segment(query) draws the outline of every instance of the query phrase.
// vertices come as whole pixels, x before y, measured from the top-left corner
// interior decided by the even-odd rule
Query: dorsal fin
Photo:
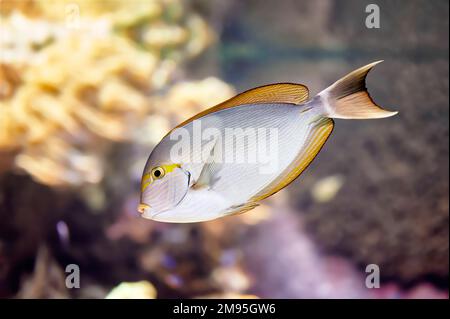
[[[222,109],[236,106],[244,104],[261,103],[280,103],[299,104],[307,100],[309,95],[309,92],[307,87],[301,84],[287,83],[278,83],[258,87],[251,89],[239,94],[232,98],[216,106]]]
[[[309,90],[305,85],[292,83],[279,83],[275,84],[266,85],[251,89],[237,95],[215,106],[201,112],[178,125],[177,128],[183,126],[188,123],[205,115],[211,113],[245,104],[268,103],[277,103],[300,104],[309,99]]]

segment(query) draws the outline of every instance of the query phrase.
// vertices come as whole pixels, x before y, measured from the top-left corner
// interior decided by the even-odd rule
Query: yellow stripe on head
[[[144,192],[147,187],[152,183],[152,180],[151,180],[147,182],[142,182],[141,185],[141,192]]]
[[[180,164],[172,164],[168,165],[163,165],[161,166],[164,170],[166,174],[172,172],[175,168],[179,168],[180,166]]]
[[[146,181],[151,178],[150,173],[147,173],[143,175],[142,179],[142,183]]]
[[[166,175],[174,171],[176,167],[181,167],[180,164],[169,164],[165,165],[157,166],[151,169],[151,171],[143,175],[141,182],[141,192],[144,192],[146,188],[156,180],[162,178]],[[155,176],[155,171],[159,172],[160,176]]]

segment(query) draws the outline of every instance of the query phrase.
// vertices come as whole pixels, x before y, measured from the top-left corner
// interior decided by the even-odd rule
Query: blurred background
[[[177,297],[296,298],[448,298],[449,242],[449,49],[449,1],[375,1],[380,10],[380,28],[366,28],[366,6],[374,1],[353,0],[283,1],[162,0],[100,1],[0,0],[0,298],[173,298]],[[313,95],[358,66],[384,59],[368,76],[368,88],[375,101],[390,110],[399,110],[398,117],[373,121],[336,121],[335,131],[313,164],[291,185],[246,214],[203,223],[187,224],[167,224],[141,219],[136,211],[142,169],[153,146],[177,123],[244,90],[272,82],[299,82],[307,85]],[[65,284],[68,264],[79,265],[81,278],[80,289],[68,289]],[[381,280],[380,289],[368,289],[365,284],[368,264],[379,265]]]

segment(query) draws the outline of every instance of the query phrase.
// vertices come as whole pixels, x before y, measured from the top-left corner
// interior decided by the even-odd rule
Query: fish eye
[[[163,177],[164,177],[165,173],[164,169],[161,167],[157,167],[152,170],[151,174],[154,179],[159,179]]]

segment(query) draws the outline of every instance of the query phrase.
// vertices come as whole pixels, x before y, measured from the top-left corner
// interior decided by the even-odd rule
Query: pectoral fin
[[[199,177],[195,183],[193,184],[192,188],[196,189],[205,188],[205,187],[210,189],[213,188],[214,184],[221,179],[218,175],[218,171],[219,172],[221,168],[221,164],[215,163],[216,162],[212,162],[210,163],[206,163],[203,167]]]
[[[217,143],[217,139],[216,142],[212,148],[210,152],[209,156],[207,160],[203,166],[199,176],[191,188],[197,189],[204,188],[212,189],[214,185],[220,178],[218,174],[222,167],[222,163],[216,161],[215,156],[215,150]]]

